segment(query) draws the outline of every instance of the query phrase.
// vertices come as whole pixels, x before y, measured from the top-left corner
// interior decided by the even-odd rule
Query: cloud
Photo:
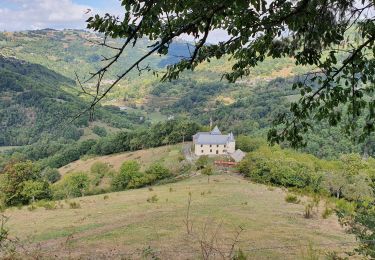
[[[88,9],[94,10],[91,6],[76,4],[71,1],[73,0],[0,0],[1,5],[0,8],[0,30],[12,31],[21,30],[46,28],[48,27],[57,29],[70,28],[85,28],[85,21],[91,14],[85,14]]]

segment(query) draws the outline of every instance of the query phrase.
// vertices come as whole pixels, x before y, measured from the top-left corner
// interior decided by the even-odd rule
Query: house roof
[[[217,126],[215,126],[215,128],[209,133],[212,135],[221,135],[221,132]]]
[[[239,162],[242,161],[242,160],[246,155],[247,154],[242,151],[243,150],[237,149],[235,152],[230,155],[235,161],[235,162]]]
[[[196,140],[196,143],[199,144],[211,144],[216,145],[225,144],[228,142],[229,136],[227,135],[214,135],[208,134],[210,135],[202,134],[204,135],[199,135]]]

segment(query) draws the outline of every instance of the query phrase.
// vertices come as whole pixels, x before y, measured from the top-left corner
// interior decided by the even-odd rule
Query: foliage
[[[371,176],[371,172],[375,164],[370,161],[366,161],[361,159],[358,155],[352,154],[350,155],[343,155],[340,160],[341,166],[339,169],[333,170],[325,174],[323,182],[324,187],[334,196],[338,198],[344,197],[348,200],[355,201],[361,201],[373,198],[373,192]]]
[[[115,175],[112,181],[112,185],[113,189],[118,191],[126,189],[131,181],[134,183],[136,179],[140,178],[141,177],[140,166],[138,162],[130,160],[123,163],[118,174]]]
[[[288,187],[305,188],[312,191],[317,192],[321,189],[320,185],[322,178],[321,174],[316,172],[320,166],[316,158],[308,155],[299,154],[299,153],[287,150],[283,150],[277,147],[268,147],[262,146],[259,150],[248,154],[239,165],[238,168],[241,173],[255,181],[262,183],[266,183]]]
[[[93,183],[97,187],[100,183],[103,177],[107,175],[112,175],[112,173],[110,167],[107,163],[97,162],[96,162],[91,166],[90,171],[93,176],[94,176]]]
[[[30,161],[24,162],[13,162],[6,165],[3,171],[0,175],[1,176],[0,189],[0,194],[2,195],[4,202],[6,206],[11,206],[28,203],[30,199],[29,195],[33,196],[33,192],[34,187],[38,198],[41,197],[41,199],[44,195],[48,197],[49,191],[49,186],[41,181],[40,171],[40,167]],[[43,188],[46,189],[43,192]]]
[[[82,128],[87,127],[89,122],[89,115],[85,113],[75,120],[71,120],[76,115],[86,109],[87,103],[82,99],[74,95],[74,81],[48,69],[42,66],[10,58],[0,57],[0,92],[2,96],[6,95],[7,99],[0,103],[0,119],[2,123],[0,127],[0,146],[9,145],[24,145],[36,143],[42,138],[53,140],[60,138],[66,140],[77,141],[83,134]],[[100,107],[97,112],[95,120],[103,122],[115,127],[122,128],[126,127],[131,128],[140,121],[124,112],[114,110]],[[104,135],[103,129],[99,129],[100,134]]]
[[[62,180],[57,183],[53,185],[53,195],[55,199],[60,199],[78,197],[83,196],[88,192],[90,181],[88,176],[86,173],[82,173],[78,172],[79,173],[71,173],[64,176]]]
[[[202,155],[204,156],[200,156],[195,163],[195,165],[198,171],[199,170],[204,168],[208,165],[209,157],[207,155]]]
[[[94,133],[99,136],[102,137],[103,137],[107,136],[107,132],[105,128],[104,127],[94,126],[92,130],[93,132]]]
[[[265,140],[261,138],[254,138],[247,136],[243,135],[239,135],[236,139],[236,148],[241,150],[245,152],[252,152],[258,149],[261,145],[265,145]]]
[[[338,207],[337,212],[340,220],[343,225],[347,227],[349,232],[355,235],[361,243],[359,247],[355,249],[359,253],[371,258],[375,258],[375,242],[374,244],[375,236],[375,206],[373,203],[363,202],[354,204],[350,204],[351,206],[350,210],[343,207]]]
[[[61,175],[57,169],[48,167],[44,169],[43,170],[41,173],[42,178],[46,180],[47,181],[52,184],[55,183],[61,179]]]
[[[112,185],[113,190],[121,190],[137,188],[152,184],[159,180],[165,179],[171,176],[171,172],[160,163],[156,163],[147,168],[145,172],[141,172],[139,163],[135,161],[127,161],[122,164],[119,173],[113,176]]]
[[[155,54],[167,55],[171,44],[181,35],[188,34],[197,39],[191,53],[176,64],[170,65],[163,79],[176,79],[182,71],[193,70],[202,62],[228,57],[234,60],[231,72],[224,74],[225,78],[231,82],[250,74],[252,68],[263,62],[268,57],[278,59],[284,57],[291,57],[297,65],[305,67],[314,67],[315,71],[297,80],[294,87],[299,89],[302,97],[299,101],[292,104],[290,114],[282,113],[275,123],[283,129],[275,127],[269,133],[269,140],[273,142],[289,141],[293,146],[303,145],[303,134],[312,128],[311,118],[317,120],[328,119],[330,125],[335,125],[343,119],[342,114],[349,115],[352,119],[364,113],[368,120],[361,122],[353,120],[347,122],[348,129],[354,132],[357,123],[362,124],[363,137],[374,131],[374,117],[372,100],[363,97],[372,94],[375,80],[373,69],[372,49],[375,39],[373,15],[362,16],[363,12],[371,13],[375,7],[371,1],[363,1],[359,5],[354,1],[279,1],[257,1],[253,2],[241,1],[184,1],[177,4],[173,1],[152,2],[130,1],[121,2],[124,9],[124,20],[110,14],[93,16],[88,19],[88,28],[112,38],[122,38],[126,39],[120,46],[111,62],[105,64],[93,77],[98,77],[100,81],[106,73],[130,46],[136,46],[140,38],[147,37],[153,41],[149,46],[149,51],[125,69],[119,78],[107,89],[111,90],[117,82],[139,67],[143,60]],[[228,40],[212,44],[205,44],[209,35],[215,29],[224,30],[230,36]],[[345,112],[337,111],[341,104],[348,104],[348,108]],[[353,26],[358,33],[351,37],[347,36]],[[93,100],[93,105],[105,97],[105,93]],[[367,87],[361,88],[357,87],[363,83]],[[346,49],[342,53],[342,45]]]
[[[170,170],[163,166],[162,164],[158,163],[153,163],[147,170],[146,168],[145,174],[147,175],[154,176],[155,180],[159,180],[171,177],[172,174],[171,174]]]
[[[285,201],[289,203],[291,203],[298,204],[300,201],[296,195],[291,194],[287,194],[285,198]]]
[[[50,199],[51,197],[51,190],[49,185],[48,182],[44,181],[37,181],[30,180],[23,182],[23,189],[21,193],[21,194],[24,198],[30,202],[34,202],[35,200]]]

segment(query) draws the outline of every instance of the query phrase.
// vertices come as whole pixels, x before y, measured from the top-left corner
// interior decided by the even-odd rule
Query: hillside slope
[[[202,256],[201,245],[213,239],[213,247],[227,254],[239,228],[244,229],[240,233],[236,247],[240,247],[251,259],[302,259],[306,254],[310,244],[322,257],[326,252],[334,250],[341,253],[349,249],[350,243],[354,241],[352,237],[344,233],[334,216],[325,219],[321,218],[323,203],[319,213],[312,219],[303,218],[304,205],[286,203],[284,199],[286,193],[280,189],[270,189],[265,186],[251,183],[237,176],[225,175],[215,175],[208,184],[207,177],[199,176],[176,183],[135,190],[108,194],[105,200],[102,195],[74,199],[80,204],[81,209],[69,209],[68,202],[60,202],[63,208],[53,210],[37,209],[31,212],[26,209],[8,209],[5,214],[10,217],[9,221],[10,235],[19,237],[23,242],[41,243],[41,250],[50,256],[64,257],[68,254],[74,258],[99,258],[139,258],[153,255],[162,259],[195,259]],[[193,229],[188,235],[185,226],[189,193],[192,201],[189,216]]]
[[[24,145],[33,143],[39,140],[42,136],[51,135],[55,139],[62,138],[70,140],[78,140],[83,133],[81,130],[89,125],[88,114],[83,115],[75,121],[70,122],[74,116],[88,107],[88,103],[85,102],[75,94],[77,92],[73,88],[76,83],[72,80],[42,66],[11,58],[0,57],[0,146],[19,145]],[[96,116],[97,120],[102,121],[110,125],[123,128],[130,128],[139,118],[127,116],[127,113],[114,110],[100,108]]]

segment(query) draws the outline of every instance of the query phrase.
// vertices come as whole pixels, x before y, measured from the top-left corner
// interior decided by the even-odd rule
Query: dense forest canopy
[[[300,81],[295,83],[294,87],[299,89],[302,97],[291,105],[290,112],[281,114],[275,122],[277,126],[269,132],[269,140],[273,142],[289,141],[293,146],[304,145],[303,134],[312,128],[311,119],[316,120],[328,119],[329,125],[336,125],[346,114],[349,119],[345,121],[348,131],[356,133],[356,137],[363,139],[374,131],[375,105],[372,94],[375,79],[374,75],[373,46],[375,38],[374,11],[373,1],[345,1],[341,0],[321,1],[250,1],[239,0],[223,1],[212,0],[208,1],[148,1],[126,0],[121,2],[124,9],[124,19],[108,14],[104,16],[96,15],[88,19],[88,28],[103,33],[108,37],[125,39],[121,45],[115,46],[103,43],[107,47],[117,50],[115,55],[106,59],[107,63],[91,77],[98,80],[98,89],[101,89],[101,94],[94,96],[91,105],[91,109],[104,98],[118,82],[134,70],[150,70],[144,60],[155,53],[168,54],[170,46],[177,37],[186,34],[194,36],[197,41],[188,58],[183,58],[176,64],[170,65],[163,79],[176,79],[183,70],[193,70],[201,63],[216,58],[232,57],[235,61],[231,72],[224,74],[225,78],[232,82],[250,73],[250,68],[255,67],[269,57],[276,58],[291,57],[297,65],[313,67],[312,71],[302,76]],[[153,42],[149,47],[149,51],[131,65],[123,69],[123,73],[110,85],[102,89],[101,82],[107,72],[129,47],[136,46],[141,37],[147,37]],[[208,36],[213,29],[220,29],[228,32],[229,40],[214,44],[206,44]],[[352,27],[356,32],[354,36],[347,34]],[[365,120],[356,120],[359,115],[364,115]],[[341,109],[347,103],[347,109]]]

